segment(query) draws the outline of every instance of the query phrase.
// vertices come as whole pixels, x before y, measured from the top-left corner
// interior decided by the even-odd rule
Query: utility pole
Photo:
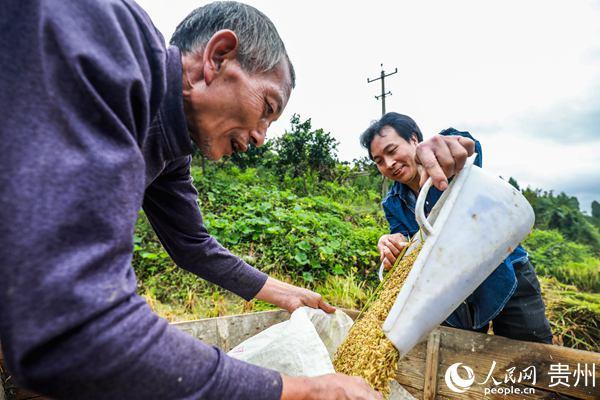
[[[382,103],[382,116],[386,114],[385,100],[386,96],[391,96],[392,94],[390,91],[386,92],[385,89],[385,78],[398,72],[397,67],[393,72],[386,74],[383,68],[383,64],[381,64],[381,70],[380,77],[372,79],[367,78],[367,83],[371,83],[381,79],[381,94],[375,97],[378,101],[381,97]]]
[[[396,67],[393,72],[386,74],[383,68],[383,64],[381,64],[381,71],[379,77],[373,79],[367,78],[367,83],[371,83],[381,79],[381,94],[375,97],[377,100],[382,99],[382,117],[386,112],[385,102],[385,98],[392,95],[391,91],[385,92],[385,78],[398,72]],[[390,181],[382,175],[381,195],[382,199],[388,191]]]

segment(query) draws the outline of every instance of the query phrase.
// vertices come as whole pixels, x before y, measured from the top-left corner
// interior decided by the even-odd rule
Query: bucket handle
[[[424,211],[424,205],[427,194],[432,185],[432,180],[430,176],[423,186],[420,191],[416,202],[415,211],[415,216],[418,223],[420,227],[428,237],[434,234],[434,229],[425,216]],[[385,264],[381,263],[378,273],[379,280],[383,282],[384,276],[384,265]]]
[[[430,224],[425,215],[424,208],[428,192],[432,185],[432,179],[430,176],[420,190],[416,203],[415,208],[415,215],[417,222],[421,228],[427,236],[432,236],[435,232],[433,226]]]
[[[415,207],[415,214],[416,220],[420,228],[427,236],[431,236],[435,234],[434,228],[429,222],[425,215],[424,209],[427,196],[432,184],[432,178],[429,177],[421,189],[418,196]],[[462,169],[456,175],[452,184],[445,190],[450,190],[450,186],[455,186],[455,191],[460,190],[458,187],[462,187],[465,178],[468,174],[468,172],[473,164],[477,156],[477,153],[473,153],[473,155],[467,158],[466,162]]]
[[[427,196],[428,193],[432,185],[432,178],[429,177],[419,192],[415,206],[415,214],[416,220],[422,232],[427,236],[434,236],[435,231],[425,215],[424,208]],[[475,153],[468,158],[462,170],[456,175],[454,180],[452,183],[453,186],[457,185],[462,186],[462,183],[458,184],[459,176],[464,176],[468,175],[468,171],[473,164],[476,157],[477,157],[477,153]],[[381,263],[378,273],[380,281],[383,281],[384,264]],[[459,179],[464,183],[465,178]],[[450,190],[450,186],[446,189],[446,190]],[[459,190],[458,188],[453,190]]]

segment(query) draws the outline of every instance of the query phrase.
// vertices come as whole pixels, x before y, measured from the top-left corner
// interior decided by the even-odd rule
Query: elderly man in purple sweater
[[[8,0],[0,3],[0,107],[2,118],[0,129],[0,338],[8,367],[20,384],[53,398],[114,399],[368,399],[381,398],[362,379],[336,374],[313,378],[290,377],[236,360],[172,327],[154,313],[136,292],[136,279],[131,265],[133,232],[138,211],[142,206],[166,250],[178,265],[247,299],[259,298],[290,311],[304,305],[334,311],[317,293],[274,280],[225,250],[205,229],[190,175],[192,140],[210,160],[263,144],[269,124],[280,116],[294,86],[294,71],[283,44],[270,20],[256,9],[235,2],[214,3],[193,11],[178,27],[169,47],[141,8],[130,0],[26,1]]]
[[[195,10],[179,25],[169,48],[144,11],[131,0],[33,0],[0,2],[0,281],[0,340],[8,367],[20,384],[53,398],[114,399],[381,399],[363,379],[337,374],[311,378],[291,377],[239,361],[173,328],[155,314],[135,291],[136,281],[131,264],[134,224],[142,206],[162,243],[176,264],[247,299],[260,298],[290,311],[304,305],[334,311],[317,293],[269,278],[223,248],[205,229],[190,174],[192,142],[211,160],[263,144],[269,124],[281,115],[295,83],[294,70],[272,21],[252,7],[233,2],[213,3]],[[447,177],[459,170],[472,150],[455,155],[444,141],[419,144],[417,158],[440,191],[447,187]]]

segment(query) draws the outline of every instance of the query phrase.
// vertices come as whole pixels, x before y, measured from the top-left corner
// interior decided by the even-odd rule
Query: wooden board
[[[440,332],[436,330],[430,334],[427,344],[427,349],[425,363],[424,381],[423,398],[427,400],[434,400],[437,392],[437,381],[439,361],[440,339]]]
[[[512,340],[501,337],[443,327],[432,331],[428,341],[418,344],[398,365],[397,381],[409,392],[418,399],[428,398],[443,399],[526,399],[570,399],[600,399],[600,354],[556,346]],[[220,318],[218,322],[213,319],[193,321],[174,325],[211,344],[220,345],[227,350],[261,330],[273,324],[286,320],[290,314],[283,311],[267,311],[267,312]],[[583,386],[581,376],[579,386],[573,387],[574,379],[571,375],[571,386],[557,385],[550,387],[551,383],[556,383],[549,374],[551,365],[559,365],[568,365],[571,373],[579,365],[595,366],[595,374],[596,386]],[[453,392],[445,382],[445,374],[449,367],[457,362],[472,369],[475,381],[464,393]],[[529,367],[535,367],[535,383],[523,380],[517,383],[519,373]],[[516,376],[515,382],[504,382],[510,368]],[[513,391],[513,393],[493,393],[492,389]],[[485,379],[494,365],[492,374],[485,384],[481,384]],[[517,390],[528,390],[527,394],[516,394]],[[356,312],[350,312],[352,318],[356,318]],[[226,337],[220,337],[224,331]],[[493,378],[500,384],[494,384]],[[486,388],[492,392],[486,394]]]
[[[288,320],[290,315],[287,311],[281,310],[268,311],[206,319],[176,323],[172,325],[185,332],[199,339],[208,344],[214,345],[222,349],[227,352],[238,344],[275,324]],[[344,310],[353,320],[359,314],[356,310]]]
[[[208,344],[217,346],[227,352],[240,343],[252,336],[275,324],[289,319],[289,312],[282,310],[268,311],[254,313],[213,318],[177,323],[173,323],[172,325],[185,332],[199,339]]]
[[[440,360],[440,372],[444,373],[449,366],[459,362],[466,364],[473,369],[475,376],[483,380],[489,373],[495,361],[495,368],[492,377],[498,381],[505,382],[509,368],[514,368],[513,377],[528,368],[530,372],[535,371],[535,383],[530,380],[524,380],[520,383],[525,387],[533,388],[536,393],[529,393],[526,398],[551,398],[556,394],[585,399],[600,399],[600,354],[556,346],[513,340],[501,337],[475,333],[446,328],[442,328]],[[577,386],[573,386],[576,380],[572,376],[566,381],[569,386],[557,384],[556,374],[550,374],[560,365],[567,366],[570,374],[579,366],[587,365],[590,369],[594,365],[594,376],[588,378],[588,386],[583,386],[581,376]],[[440,394],[455,398],[461,398],[454,392],[450,391],[445,383],[439,384]],[[483,398],[483,393],[486,386],[480,385],[474,385],[469,392],[473,390],[479,392],[479,397],[464,397],[467,398]],[[500,397],[505,398],[523,398],[523,395],[514,394]],[[512,385],[495,385],[490,378],[488,388]],[[589,384],[592,377],[595,381],[595,387]],[[438,373],[438,380],[444,380],[443,376]]]
[[[496,336],[441,327],[435,330],[440,333],[439,362],[436,379],[437,385],[436,399],[481,399],[485,398],[518,399],[553,398],[600,399],[600,354],[557,346],[518,341]],[[426,362],[429,352],[426,343],[421,343],[399,362],[397,380],[418,399],[424,398],[425,382],[431,379],[426,373]],[[475,379],[473,384],[463,393],[452,391],[445,382],[445,375],[448,367],[460,362],[459,376],[464,379],[468,376],[463,366],[471,367]],[[588,375],[588,386],[583,385],[581,373],[576,387],[574,374],[578,365],[582,368],[586,364],[590,369],[595,365],[594,377]],[[567,381],[550,372],[558,372],[558,364],[568,366],[570,375]],[[525,370],[535,376],[535,384],[531,378],[519,381],[519,375]],[[493,389],[510,392],[493,394]],[[595,387],[590,383],[595,378]],[[518,390],[529,393],[514,393]],[[515,382],[506,378],[511,378],[510,371]],[[492,392],[486,394],[486,388]],[[492,373],[488,379],[491,369]]]
[[[428,398],[445,399],[600,399],[600,354],[556,346],[517,341],[495,336],[441,327],[433,331],[427,341],[419,344],[398,363],[397,381],[410,393],[418,399]],[[268,311],[256,313],[199,320],[172,324],[177,328],[209,344],[218,346],[227,351],[246,339],[274,324],[287,320],[290,315],[284,311]],[[465,366],[472,370],[475,382],[462,393],[453,392],[446,383],[445,375],[449,367],[461,362],[458,377],[466,378]],[[579,386],[574,386],[575,377],[571,375],[578,365],[595,365],[595,386],[584,386],[581,375]],[[513,368],[513,376],[529,367],[534,367],[536,381],[526,380],[505,383],[507,371]],[[549,375],[550,370],[560,364],[569,366],[570,377],[569,386],[562,384],[556,385],[558,375]],[[485,393],[489,389],[534,390],[526,395],[513,393],[505,394]],[[16,400],[44,399],[30,392],[18,390]],[[358,312],[346,310],[353,319]],[[494,365],[492,375],[483,383]],[[0,367],[3,365],[0,351]],[[588,375],[588,383],[593,378]],[[7,396],[7,400],[15,400]]]

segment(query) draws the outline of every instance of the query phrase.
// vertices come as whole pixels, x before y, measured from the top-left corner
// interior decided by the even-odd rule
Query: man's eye
[[[266,105],[265,110],[266,115],[270,115],[274,113],[274,110],[270,103],[267,101],[266,100],[265,105]]]

